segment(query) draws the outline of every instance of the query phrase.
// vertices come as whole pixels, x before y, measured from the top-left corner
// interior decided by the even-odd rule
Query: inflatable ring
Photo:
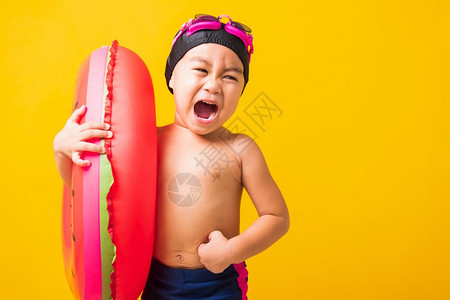
[[[84,121],[104,122],[109,123],[115,135],[110,139],[91,141],[105,146],[106,154],[85,153],[84,157],[92,162],[88,168],[73,167],[71,190],[65,186],[62,213],[62,230],[63,256],[67,280],[74,295],[79,299],[137,299],[145,286],[151,262],[153,245],[156,190],[156,131],[154,93],[150,74],[144,62],[133,51],[119,46],[116,40],[112,45],[99,48],[86,59],[80,68],[75,89],[74,108],[86,104],[87,110]]]

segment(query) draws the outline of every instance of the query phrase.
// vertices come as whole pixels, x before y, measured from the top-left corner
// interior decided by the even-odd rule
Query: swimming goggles
[[[225,17],[229,19],[229,22],[225,24],[224,29],[229,33],[240,38],[243,42],[249,54],[249,60],[250,62],[250,57],[253,52],[253,38],[251,34],[251,29],[247,26],[241,23],[233,21],[228,15],[220,15],[219,17],[215,17],[210,15],[202,14],[197,14],[194,18],[183,24],[180,30],[175,37],[172,44],[172,47],[186,30],[187,37],[198,31],[203,30],[219,30],[223,24],[219,20]]]

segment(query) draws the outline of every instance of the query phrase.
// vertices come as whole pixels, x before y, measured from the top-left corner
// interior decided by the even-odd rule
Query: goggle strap
[[[221,24],[218,20],[217,22],[211,21],[203,21],[201,22],[195,23],[189,26],[186,31],[188,36],[189,36],[196,32],[200,30],[216,30],[220,29],[221,25]]]

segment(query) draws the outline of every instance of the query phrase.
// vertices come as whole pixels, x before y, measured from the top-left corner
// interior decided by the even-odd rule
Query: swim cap
[[[207,29],[198,31],[189,36],[184,32],[173,46],[167,60],[165,72],[166,83],[171,93],[173,94],[173,90],[168,86],[174,69],[176,65],[189,50],[202,44],[211,43],[219,44],[227,47],[235,52],[243,63],[244,69],[243,73],[244,77],[244,90],[249,78],[249,54],[242,40],[238,37],[227,32],[224,28],[225,23],[222,23],[221,28],[217,30],[207,30]]]

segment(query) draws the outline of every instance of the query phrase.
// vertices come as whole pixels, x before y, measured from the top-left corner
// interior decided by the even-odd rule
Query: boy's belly
[[[160,262],[165,265],[173,268],[192,269],[205,269],[200,260],[194,248],[189,252],[177,250],[169,251],[165,251],[161,252],[156,250],[155,249],[154,258]]]
[[[208,205],[195,205],[189,208],[183,207],[176,207],[166,202],[164,209],[158,208],[156,222],[155,243],[153,255],[156,260],[172,268],[197,269],[203,269],[204,267],[200,261],[198,254],[198,248],[200,244],[208,242],[208,237],[211,232],[215,230],[219,230],[229,239],[239,234],[239,201],[235,201],[237,205],[229,202],[226,206],[214,208]]]

